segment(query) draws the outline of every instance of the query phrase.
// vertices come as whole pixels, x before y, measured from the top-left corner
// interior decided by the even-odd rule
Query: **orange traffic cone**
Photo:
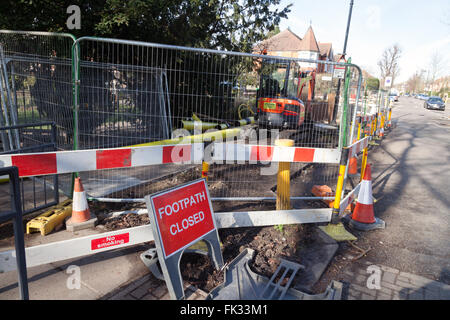
[[[382,126],[380,129],[379,136],[380,138],[384,137],[384,129]]]
[[[91,216],[85,192],[80,178],[75,178],[73,198],[72,205],[72,215],[70,219],[66,221],[66,226],[69,231],[74,231],[95,226],[97,219],[94,215]]]
[[[373,202],[372,190],[371,173],[371,169],[370,164],[367,164],[361,184],[355,208],[352,215],[352,218],[349,223],[350,227],[358,230],[365,231],[376,229],[381,229],[385,228],[385,222],[380,219],[375,217],[374,213]]]
[[[349,167],[348,174],[353,175],[357,174],[357,158],[355,157],[351,157],[349,161]]]

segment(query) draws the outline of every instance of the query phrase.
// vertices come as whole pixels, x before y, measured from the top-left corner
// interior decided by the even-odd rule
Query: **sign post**
[[[223,258],[221,253],[220,244],[212,207],[205,179],[200,179],[183,185],[151,195],[147,195],[145,198],[158,256],[165,281],[172,299],[184,299],[183,282],[179,268],[179,263],[184,250],[200,240],[204,240],[208,248],[208,252],[217,270],[223,266]]]
[[[392,82],[392,78],[393,77],[389,76],[385,78],[385,85],[384,83],[385,88],[390,87],[391,87]]]

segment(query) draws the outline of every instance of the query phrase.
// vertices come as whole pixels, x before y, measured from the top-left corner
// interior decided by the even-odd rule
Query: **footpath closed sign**
[[[198,239],[216,229],[212,208],[205,180],[202,179],[150,196],[150,201],[152,208],[154,220],[159,234],[159,238],[165,259],[187,247],[188,247]]]

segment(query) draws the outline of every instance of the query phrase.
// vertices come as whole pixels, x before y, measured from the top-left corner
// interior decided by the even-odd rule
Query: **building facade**
[[[281,32],[270,38],[263,41],[254,48],[254,53],[260,54],[265,52],[269,55],[293,58],[299,58],[311,60],[333,61],[333,57],[334,55],[331,43],[323,43],[317,42],[314,32],[310,25],[303,38],[301,38],[290,30],[289,28]],[[315,70],[319,73],[326,72],[332,73],[332,66],[311,62],[298,62],[302,71],[310,71]]]

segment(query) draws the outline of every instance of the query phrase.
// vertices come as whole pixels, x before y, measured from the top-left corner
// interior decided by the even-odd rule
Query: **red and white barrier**
[[[185,144],[162,146],[152,146],[121,148],[50,152],[6,155],[0,155],[0,167],[17,166],[21,177],[89,171],[107,169],[112,169],[174,163],[201,163],[204,158],[203,144]],[[340,163],[340,149],[308,148],[253,145],[226,143],[214,143],[212,161],[255,161],[280,162],[333,163]]]
[[[121,168],[173,163],[195,163],[203,158],[203,144],[189,144],[183,145],[179,145],[157,146],[150,146],[140,147],[91,150],[65,151],[22,154],[4,155],[0,155],[0,167],[17,166],[19,170],[20,177],[67,173],[107,169]]]
[[[265,145],[249,145],[243,144],[217,143],[214,146],[214,153],[212,159],[214,161],[241,161],[245,162],[249,161],[282,162],[295,162],[318,163],[339,163],[341,154],[339,149],[311,148],[288,147]]]
[[[362,115],[358,114],[357,116],[361,123],[362,122],[369,122],[375,119],[375,115],[374,114],[366,115]]]
[[[368,147],[371,136],[370,138],[369,136],[357,141],[348,147],[349,153],[348,157],[351,158],[361,152],[367,147]]]

